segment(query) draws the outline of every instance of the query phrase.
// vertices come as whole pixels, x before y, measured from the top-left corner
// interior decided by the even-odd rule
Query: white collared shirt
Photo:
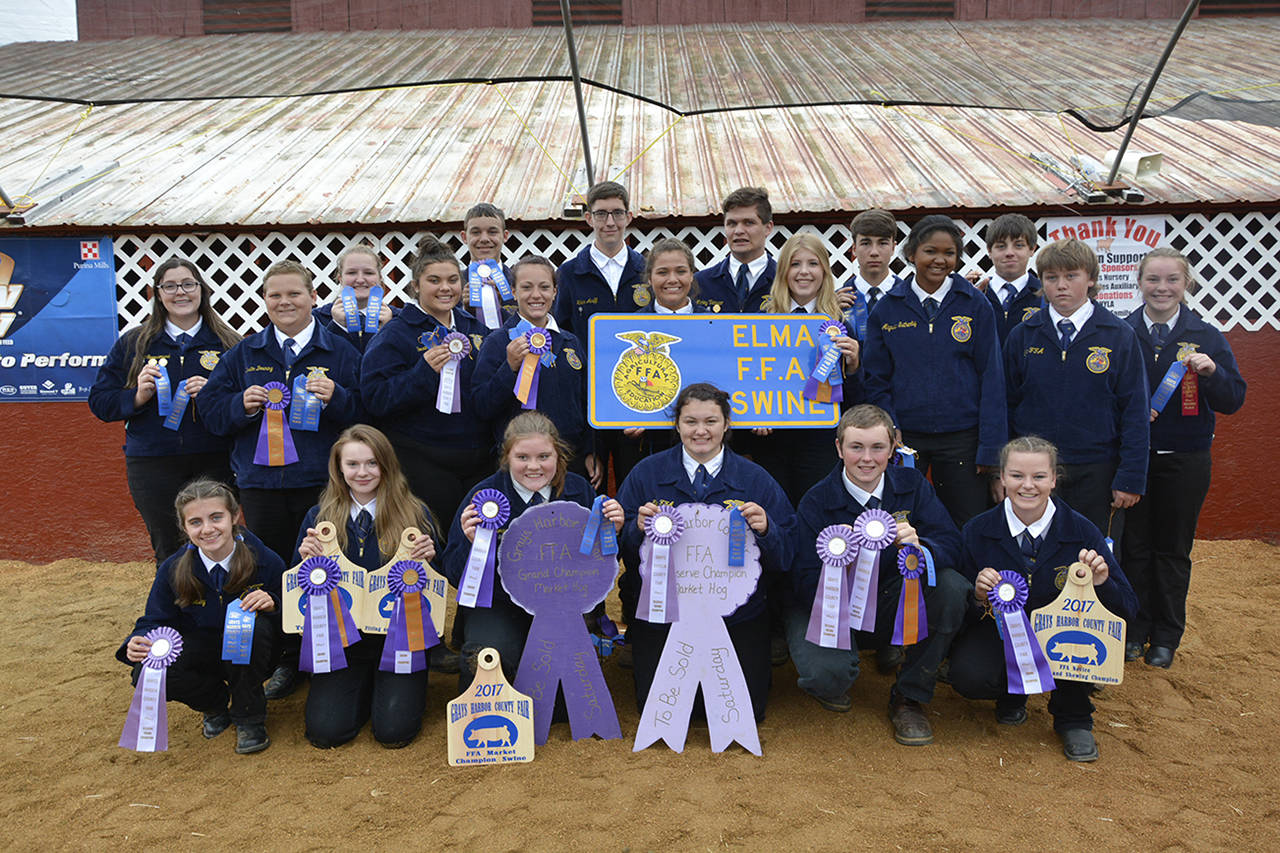
[[[870,498],[875,497],[883,503],[884,479],[883,471],[875,488],[870,493],[864,490],[853,482],[848,473],[847,469],[842,469],[842,479],[847,492],[861,505],[865,507]]]
[[[1165,322],[1171,331],[1178,321],[1181,309],[1179,305],[1174,314]],[[1144,308],[1142,315],[1147,330],[1150,334],[1153,325],[1157,322],[1149,316]]]
[[[934,293],[931,294],[925,291],[918,285],[916,275],[911,278],[911,288],[923,306],[925,298],[933,298],[940,307],[951,287],[952,282],[949,276]]]
[[[190,338],[194,339],[202,327],[203,321],[201,317],[197,316],[196,322],[190,329],[184,330],[179,327],[171,321],[165,320],[165,333],[176,343],[180,334],[187,334]]]
[[[556,333],[561,333],[560,327],[552,314],[548,313],[540,327]],[[523,314],[519,314],[520,319],[524,320],[535,326],[539,326]]]
[[[1012,538],[1017,539],[1024,530],[1029,531],[1033,537],[1039,538],[1043,536],[1049,527],[1056,511],[1055,505],[1051,499],[1047,504],[1045,511],[1038,520],[1029,525],[1023,523],[1014,512],[1010,498],[1006,497],[1003,502],[1005,516]]]
[[[806,304],[800,304],[793,302],[791,310],[794,313],[798,309],[808,314],[816,313],[816,305],[818,300],[816,296]]]
[[[232,549],[224,559],[220,560],[215,560],[207,554],[201,549],[197,548],[198,554],[207,571],[211,574],[212,570],[215,565],[221,566],[229,575],[230,571],[230,563],[238,543],[233,540],[233,544]]]
[[[884,297],[891,288],[894,282],[892,273],[886,275],[879,285],[872,285],[868,282],[859,274],[855,275],[854,282],[854,286],[862,296],[864,301],[869,301],[870,293],[873,289],[879,292],[879,298]]]
[[[605,279],[613,294],[616,298],[622,276],[628,256],[628,247],[624,244],[616,255],[612,256],[605,255],[593,242],[590,248],[590,255],[593,262]]]
[[[681,307],[673,310],[666,308],[655,300],[654,305],[654,312],[660,314],[693,314],[693,306],[692,301],[686,298],[685,304]]]
[[[1004,290],[1007,285],[1012,285],[1015,289],[1014,299],[1019,295],[1029,282],[1029,273],[1025,272],[1021,277],[1012,281],[1006,281],[993,272],[987,285],[995,295],[1003,302],[1004,296]]]
[[[699,465],[703,465],[706,469],[709,477],[713,478],[717,476],[722,469],[724,457],[724,451],[723,446],[714,458],[705,463],[700,463],[691,456],[687,450],[682,448],[682,458],[684,467],[691,483],[694,479]]]
[[[535,492],[526,488],[514,477],[512,477],[512,483],[517,493],[527,506],[530,503]],[[551,487],[548,485],[537,490],[537,494],[541,495],[544,502],[549,502],[551,495]]]
[[[748,283],[748,291],[754,286],[764,272],[768,264],[769,256],[767,252],[763,252],[760,256],[746,263]],[[743,266],[743,262],[730,255],[728,259],[728,270],[731,280],[736,283],[739,272],[739,268]]]
[[[370,500],[368,504],[361,505],[352,497],[349,514],[352,521],[355,521],[361,510],[367,510],[372,518],[376,520],[377,514],[377,500],[376,496]]]
[[[307,326],[291,338],[295,343],[294,351],[295,357],[301,353],[304,348],[308,345],[313,336],[315,328],[314,316],[309,321]],[[285,341],[291,337],[286,335],[277,327],[273,325],[273,329],[275,333],[276,340],[282,352],[284,352],[285,346]]]
[[[1095,311],[1091,300],[1087,299],[1083,305],[1068,317],[1061,316],[1052,305],[1047,306],[1055,335],[1059,336],[1058,323],[1064,319],[1070,320],[1074,326],[1073,341],[1078,337],[1085,324]]]

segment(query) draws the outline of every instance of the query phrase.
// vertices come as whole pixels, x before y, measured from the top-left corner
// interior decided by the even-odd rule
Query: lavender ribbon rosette
[[[181,635],[172,627],[160,626],[149,631],[145,636],[152,644],[143,663],[118,746],[141,752],[167,751],[166,672],[182,653],[183,643]]]
[[[686,527],[684,518],[674,507],[664,506],[646,520],[644,526],[646,538],[652,545],[646,571],[642,573],[642,585],[640,599],[637,609],[637,618],[658,623],[673,622],[678,620],[677,601],[670,593],[673,582],[671,563],[671,548],[682,536]]]
[[[456,331],[448,333],[442,341],[448,349],[449,356],[441,370],[436,403],[437,411],[448,414],[461,412],[460,362],[470,354],[472,348],[469,338],[465,335]]]
[[[1031,694],[1053,691],[1056,685],[1052,675],[1052,670],[1032,630],[1024,608],[1029,594],[1028,585],[1023,576],[1014,571],[1006,570],[1000,572],[1000,580],[987,595],[1003,641],[1009,693]]]
[[[888,513],[880,509],[870,509],[862,513],[855,521],[853,526],[854,540],[858,546],[858,553],[853,566],[849,604],[850,625],[854,630],[874,631],[876,623],[876,605],[878,590],[879,557],[882,550],[893,544],[897,534],[896,520]]]
[[[495,489],[482,489],[473,496],[472,503],[479,515],[479,522],[457,593],[457,600],[460,605],[474,608],[491,606],[495,567],[496,544],[495,535],[510,518],[510,502],[503,493]]]
[[[849,582],[847,568],[856,558],[858,551],[853,528],[845,524],[829,525],[820,532],[816,541],[816,548],[822,567],[820,582],[812,607],[806,635],[808,641],[825,648],[850,649]]]
[[[427,583],[427,575],[421,563],[410,560],[402,560],[393,564],[388,571],[387,590],[396,597],[379,666],[379,670],[403,674],[422,671],[427,665],[426,651],[439,643],[438,635],[428,603],[423,593]]]
[[[347,668],[344,648],[360,640],[358,630],[348,606],[342,597],[340,588],[341,570],[336,560],[327,556],[317,556],[306,559],[299,568],[299,584],[306,602],[299,669],[303,671],[322,674]]]

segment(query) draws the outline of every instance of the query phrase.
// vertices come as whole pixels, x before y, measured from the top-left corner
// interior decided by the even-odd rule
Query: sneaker
[[[895,740],[901,744],[911,746],[921,746],[931,744],[933,740],[932,728],[920,704],[913,700],[898,698],[891,702],[889,713],[895,732]]]
[[[1099,753],[1094,736],[1091,731],[1083,729],[1072,729],[1059,732],[1063,742],[1063,751],[1067,759],[1077,762],[1089,762],[1096,761],[1099,757]]]
[[[883,675],[894,674],[904,662],[905,654],[902,647],[889,645],[878,649],[876,653],[876,664],[878,672]]]
[[[264,690],[265,698],[269,700],[275,700],[283,698],[295,691],[302,681],[302,675],[296,667],[286,664],[280,664],[265,683]]]
[[[202,732],[205,739],[213,739],[230,727],[232,721],[228,710],[224,708],[218,712],[203,712],[203,725]]]
[[[244,724],[237,726],[237,739],[235,750],[236,754],[249,754],[259,752],[265,749],[271,744],[264,724]]]

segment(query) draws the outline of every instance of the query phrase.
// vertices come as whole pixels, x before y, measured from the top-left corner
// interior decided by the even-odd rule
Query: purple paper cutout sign
[[[533,616],[513,687],[533,700],[535,745],[547,743],[558,688],[562,689],[572,737],[577,740],[597,735],[604,739],[619,739],[622,735],[614,704],[601,670],[599,658],[582,617],[606,597],[614,585],[618,569],[617,556],[603,555],[598,541],[586,556],[579,550],[591,511],[573,502],[556,501],[528,508],[508,528],[502,539],[498,568],[501,583],[513,601]]]
[[[670,568],[674,584],[667,594],[677,606],[668,608],[668,614],[677,613],[665,644],[641,716],[633,751],[641,751],[661,739],[676,752],[683,752],[697,689],[702,688],[712,750],[721,753],[735,740],[754,755],[761,754],[752,703],[736,652],[723,619],[744,604],[757,587],[760,574],[760,552],[754,535],[747,536],[744,564],[738,568],[729,565],[730,508],[690,503],[674,507],[684,521],[684,530],[676,543],[670,546]],[[652,541],[647,538],[641,548],[641,579],[651,566]]]

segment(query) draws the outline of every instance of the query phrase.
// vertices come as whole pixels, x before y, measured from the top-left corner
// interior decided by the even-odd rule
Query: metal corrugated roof
[[[585,27],[577,31],[582,73],[589,82],[656,102],[682,114],[765,105],[893,102],[1056,111],[1070,110],[1096,129],[1118,125],[1135,88],[1146,79],[1174,26],[1170,20],[1046,20],[1028,21],[914,21],[840,25],[747,24],[670,27]],[[290,95],[445,81],[528,81],[569,76],[563,33],[551,27],[527,30],[401,31],[233,35],[178,38],[148,37],[107,42],[18,44],[0,47],[0,95],[96,102]],[[1192,93],[1212,91],[1251,101],[1277,100],[1275,57],[1280,51],[1280,18],[1219,19],[1193,21],[1156,90],[1152,110],[1170,106]]]

